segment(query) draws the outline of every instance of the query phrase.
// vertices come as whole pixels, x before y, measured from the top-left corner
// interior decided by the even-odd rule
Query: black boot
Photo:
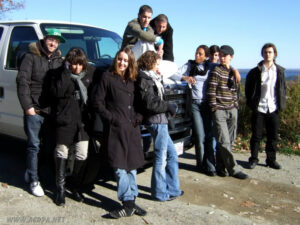
[[[55,203],[59,206],[63,206],[65,203],[65,178],[66,164],[67,160],[62,158],[56,158],[56,184],[57,190]]]
[[[84,174],[86,160],[75,160],[74,165],[74,166],[71,178],[71,188],[74,200],[79,201],[77,202],[82,202],[84,201],[84,197],[82,194],[81,190],[82,182]]]

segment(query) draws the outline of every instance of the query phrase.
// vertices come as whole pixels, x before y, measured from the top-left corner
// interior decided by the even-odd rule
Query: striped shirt
[[[226,110],[234,108],[238,108],[237,88],[234,76],[231,74],[232,70],[225,67],[221,65],[217,65],[212,71],[209,77],[208,90],[207,95],[210,106],[213,112],[214,111],[218,109],[221,110]]]

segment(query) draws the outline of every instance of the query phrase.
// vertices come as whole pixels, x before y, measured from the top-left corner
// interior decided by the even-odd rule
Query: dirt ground
[[[58,207],[53,203],[54,193],[54,187],[50,185],[45,186],[46,195],[40,198],[35,197],[28,193],[28,189],[23,180],[24,166],[24,143],[12,141],[8,142],[0,137],[0,224],[80,224],[84,225],[95,224],[126,224],[130,225],[153,224],[165,225],[184,224],[200,225],[217,224],[234,225],[275,224],[300,224],[300,157],[294,156],[278,155],[278,161],[284,169],[276,170],[265,167],[265,155],[260,153],[260,164],[253,170],[247,169],[247,160],[250,153],[235,153],[236,160],[244,172],[248,173],[250,178],[246,180],[238,180],[231,177],[209,177],[198,172],[195,166],[194,149],[189,150],[179,158],[180,169],[179,174],[181,187],[185,194],[175,200],[167,202],[158,202],[150,199],[150,189],[151,167],[137,176],[140,194],[137,203],[149,212],[145,217],[134,216],[117,220],[108,218],[107,213],[119,205],[116,193],[116,182],[110,181],[105,183],[99,182],[95,184],[95,189],[85,194],[86,200],[83,204],[76,202],[67,196],[65,207]]]

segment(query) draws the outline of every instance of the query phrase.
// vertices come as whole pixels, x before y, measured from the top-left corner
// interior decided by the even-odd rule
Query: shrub
[[[300,76],[299,74],[298,79],[294,80],[287,81],[287,101],[286,108],[280,114],[279,142],[278,144],[279,152],[282,148],[282,152],[288,153],[292,152],[299,155],[300,153],[300,97]],[[244,84],[241,84],[241,92],[239,102],[239,107],[238,130],[238,135],[244,139],[249,139],[251,136],[251,111],[246,105],[246,101],[244,91]]]

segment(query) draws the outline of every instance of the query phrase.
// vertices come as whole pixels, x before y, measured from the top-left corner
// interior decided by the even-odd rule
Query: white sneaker
[[[29,184],[30,180],[29,174],[27,168],[24,175],[24,179],[27,184],[28,182]]]
[[[31,182],[30,185],[30,190],[32,194],[38,197],[40,197],[44,195],[44,191],[43,191],[42,187],[41,187],[39,182]]]

